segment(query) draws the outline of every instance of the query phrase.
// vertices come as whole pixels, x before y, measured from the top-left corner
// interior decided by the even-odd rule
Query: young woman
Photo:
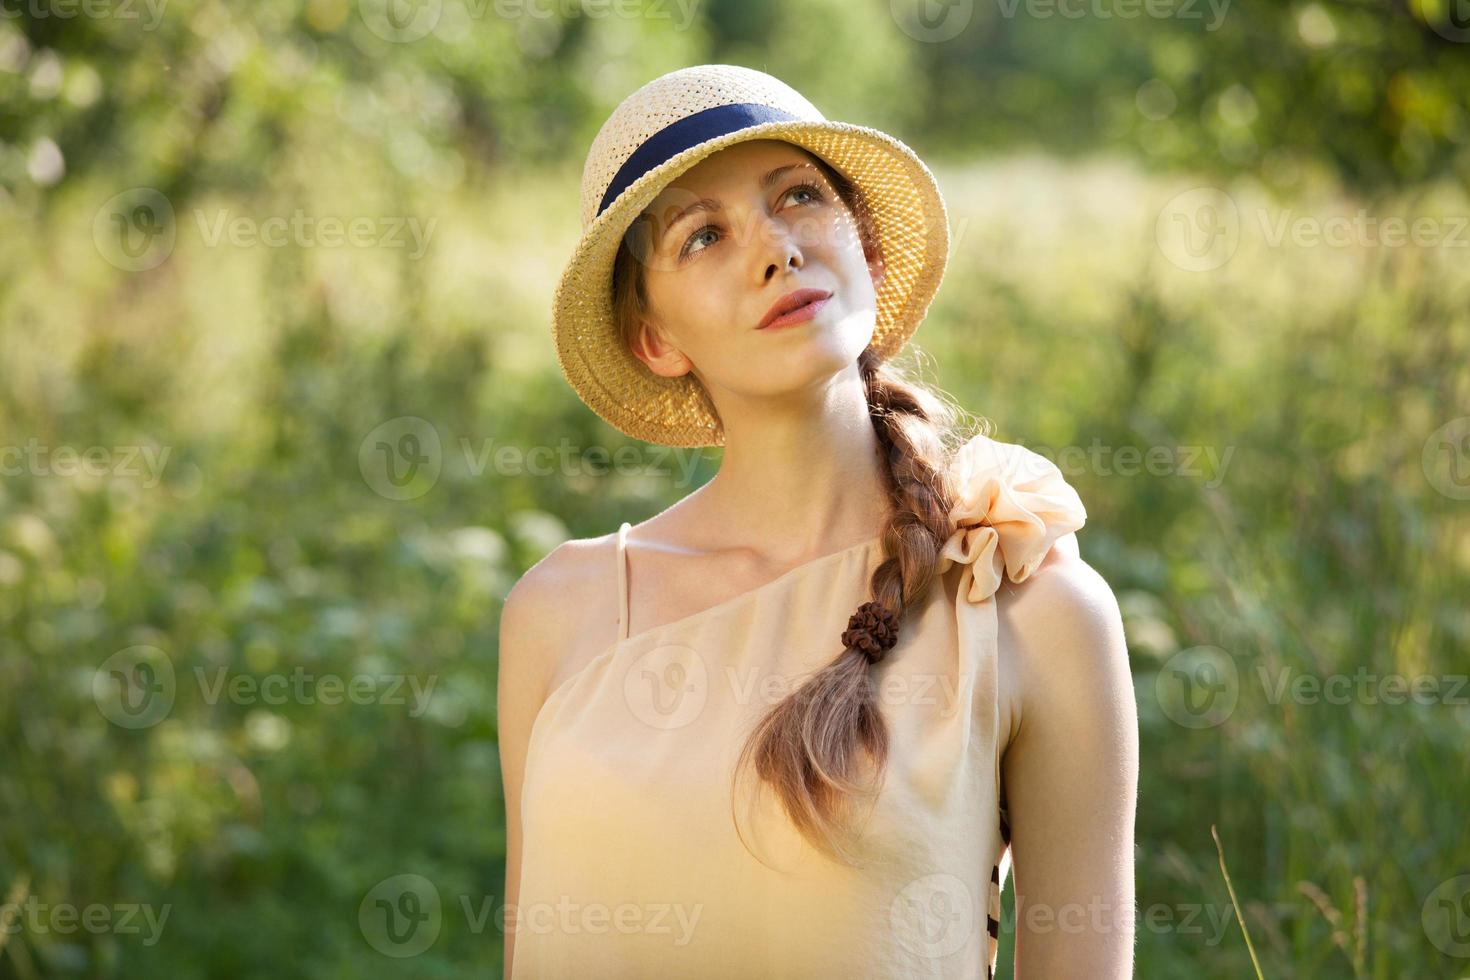
[[[716,64],[680,70],[650,82],[620,104],[593,142],[582,182],[584,234],[558,288],[553,333],[563,373],[588,405],[621,432],[669,446],[724,446],[719,472],[704,486],[640,525],[561,545],[523,576],[504,603],[500,635],[499,730],[507,815],[506,977],[990,977],[996,962],[1001,881],[1015,864],[1017,978],[1118,978],[1132,975],[1136,718],[1120,616],[1110,588],[1077,554],[1085,507],[1051,462],[1019,446],[957,431],[959,411],[888,364],[921,322],[945,266],[948,221],[933,176],[903,143],[874,130],[828,120],[791,88],[763,73]]]

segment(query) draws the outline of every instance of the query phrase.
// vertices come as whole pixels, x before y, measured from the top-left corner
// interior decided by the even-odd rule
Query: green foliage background
[[[592,4],[469,0],[252,2],[11,0],[0,8],[0,588],[0,894],[16,914],[0,934],[0,977],[455,976],[499,970],[502,933],[470,914],[501,905],[504,840],[494,713],[498,604],[518,575],[563,539],[599,534],[667,506],[717,469],[718,453],[684,457],[692,477],[597,421],[560,379],[546,333],[551,292],[577,235],[581,157],[607,112],[643,81],[688,63],[733,62],[776,73],[833,117],[886,128],[914,146],[938,174],[956,236],[951,268],[911,361],[1009,442],[1104,451],[1067,473],[1090,509],[1081,549],[1118,592],[1128,628],[1144,739],[1137,868],[1139,977],[1251,976],[1209,828],[1216,826],[1265,977],[1455,977],[1470,969],[1443,941],[1470,921],[1441,885],[1470,871],[1470,712],[1452,680],[1470,671],[1470,425],[1470,232],[1470,33],[1444,0],[1167,5],[1173,16],[1126,15],[1128,0],[977,2],[926,8],[899,0]],[[422,713],[404,705],[207,698],[201,675],[261,679],[295,673],[410,677],[435,686]],[[386,957],[359,925],[359,907],[379,881],[408,872],[430,880],[444,903],[438,939],[417,957]],[[140,645],[161,651],[178,678],[168,716],[138,729],[111,722],[93,688],[111,656]],[[313,232],[278,245],[215,239],[219,221],[417,220],[425,247],[325,245]],[[1199,186],[1227,196],[1240,220],[1229,260],[1200,270],[1168,235],[1171,201]],[[373,452],[402,417],[423,418],[441,441],[442,471],[409,500],[373,476]],[[1238,704],[1218,725],[1181,725],[1170,678],[1202,646],[1236,671]],[[1438,680],[1433,704],[1273,696],[1275,679],[1360,673]],[[1360,216],[1430,220],[1447,241],[1397,244],[1363,231],[1343,245],[1275,232]],[[26,918],[26,907],[168,907],[159,937]],[[1212,450],[1217,466],[1127,474],[1120,447]],[[574,466],[518,473],[495,450],[568,446]],[[935,38],[936,9],[965,14],[963,30]],[[65,458],[93,447],[107,465],[89,474]],[[620,448],[648,461],[641,469],[598,464]],[[431,18],[421,37],[393,25]]]

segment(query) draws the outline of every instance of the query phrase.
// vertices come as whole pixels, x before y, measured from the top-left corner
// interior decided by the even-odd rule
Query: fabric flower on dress
[[[958,497],[950,513],[952,532],[942,549],[938,570],[941,575],[956,563],[970,566],[971,576],[965,598],[979,603],[996,593],[1005,577],[1019,584],[1032,574],[1058,539],[1084,525],[1087,513],[1080,497],[1053,462],[1025,447],[977,435],[961,447],[950,462]]]

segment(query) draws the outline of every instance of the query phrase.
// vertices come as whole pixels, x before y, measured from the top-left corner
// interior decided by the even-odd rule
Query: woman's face
[[[692,371],[704,384],[722,415],[744,396],[771,396],[824,383],[853,364],[872,338],[876,320],[876,289],[883,270],[876,257],[866,255],[853,216],[806,151],[782,141],[762,140],[735,144],[700,162],[665,188],[639,218],[646,222],[635,252],[643,263],[650,318],[636,334],[633,349],[656,374],[673,377]],[[805,287],[831,292],[824,306],[809,321],[759,329],[774,302]]]

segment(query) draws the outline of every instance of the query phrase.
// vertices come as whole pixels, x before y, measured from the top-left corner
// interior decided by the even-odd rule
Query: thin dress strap
[[[617,577],[618,585],[618,641],[628,638],[629,616],[628,576],[626,550],[626,539],[630,524],[625,521],[618,528],[616,540]]]

